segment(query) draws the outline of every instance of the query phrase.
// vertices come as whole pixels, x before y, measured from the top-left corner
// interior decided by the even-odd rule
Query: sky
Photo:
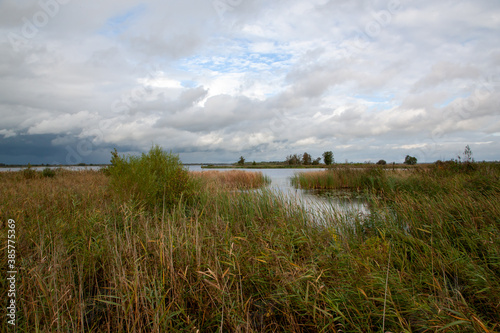
[[[243,155],[247,161],[281,161],[291,154],[308,152],[315,159],[325,151],[333,151],[336,162],[403,162],[406,155],[416,156],[420,163],[455,158],[469,145],[476,160],[500,160],[500,0],[308,0],[154,0],[148,1],[126,0],[88,1],[70,0],[0,0],[0,164],[54,164],[109,163],[114,147],[121,154],[141,154],[156,144],[180,156],[184,163],[235,162]]]

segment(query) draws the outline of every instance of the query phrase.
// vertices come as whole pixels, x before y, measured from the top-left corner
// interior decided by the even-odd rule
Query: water
[[[296,202],[304,207],[312,219],[320,222],[324,222],[330,218],[338,218],[340,215],[352,217],[359,216],[367,216],[370,212],[368,205],[367,200],[353,192],[342,190],[309,190],[297,189],[291,185],[290,179],[297,173],[318,171],[324,169],[247,169],[239,168],[236,170],[243,170],[251,172],[260,172],[271,179],[271,184],[267,187],[276,193],[284,195],[288,199]],[[200,165],[190,165],[188,170],[195,171],[212,170],[225,171],[234,169],[224,168],[216,169],[218,168],[202,169]]]
[[[75,171],[94,170],[99,170],[103,167],[101,166],[38,166],[34,166],[30,168],[36,171],[42,171],[47,168],[55,170],[61,168],[67,170]],[[26,169],[26,167],[0,167],[0,172],[4,171],[5,172],[10,172],[8,171],[15,172],[20,171]]]
[[[370,211],[366,200],[349,191],[329,190],[309,190],[297,189],[292,186],[290,180],[296,173],[307,172],[315,172],[323,169],[246,169],[238,168],[237,170],[243,170],[251,172],[260,172],[271,179],[271,183],[268,188],[278,194],[303,206],[311,217],[317,221],[325,220],[331,217],[338,217],[340,214],[344,216],[364,216],[369,215]],[[75,171],[86,170],[99,170],[102,166],[69,166],[62,168]],[[228,168],[202,169],[200,165],[187,165],[190,171],[216,170],[221,171],[235,170]],[[15,167],[7,168],[0,168],[0,171],[19,171],[26,168]],[[34,170],[41,171],[47,167],[43,166],[41,167],[33,167]],[[60,167],[50,167],[48,168],[55,169]]]

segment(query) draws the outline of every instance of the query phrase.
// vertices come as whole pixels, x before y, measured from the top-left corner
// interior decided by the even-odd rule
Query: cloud
[[[7,138],[16,136],[16,134],[13,130],[9,130],[3,129],[4,130],[0,130],[0,135],[3,135],[4,138]]]
[[[0,7],[0,162],[59,160],[64,163],[78,159],[107,162],[111,148],[118,147],[127,152],[142,152],[155,143],[179,153],[184,161],[233,161],[244,153],[250,159],[279,160],[292,153],[306,151],[315,156],[332,149],[339,161],[400,160],[407,154],[420,154],[422,159],[431,161],[463,149],[464,144],[470,143],[478,159],[499,159],[500,50],[500,4],[489,0],[453,2],[414,1],[318,0],[306,2],[297,0],[268,2],[260,0],[226,1],[163,1],[113,0],[102,3],[91,0],[81,4],[73,1],[47,0],[43,2],[4,0]]]
[[[420,91],[424,89],[433,89],[441,84],[460,79],[465,80],[469,79],[471,80],[475,80],[479,78],[481,73],[479,69],[474,66],[468,65],[456,64],[445,62],[434,64],[430,73],[416,82],[412,91]]]
[[[95,121],[99,116],[96,114],[92,114],[87,111],[81,111],[75,114],[64,114],[52,119],[43,120],[35,125],[29,128],[27,132],[29,134],[54,134],[63,133],[78,132],[83,128],[95,126],[97,122]]]

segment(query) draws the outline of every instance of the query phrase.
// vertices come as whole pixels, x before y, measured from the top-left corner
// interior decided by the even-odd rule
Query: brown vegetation
[[[262,172],[251,172],[239,170],[220,171],[213,170],[209,171],[194,171],[190,174],[210,186],[214,185],[232,189],[250,189],[259,188],[268,183],[269,183],[269,179],[262,174]]]

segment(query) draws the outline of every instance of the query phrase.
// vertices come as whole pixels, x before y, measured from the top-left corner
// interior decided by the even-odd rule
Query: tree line
[[[281,162],[273,162],[273,164],[280,163],[278,164],[293,165],[317,165],[321,164],[322,159],[324,165],[330,165],[335,163],[334,155],[332,151],[325,151],[322,156],[313,159],[312,155],[306,152],[302,154],[293,154],[286,156],[285,161]],[[407,155],[404,160],[404,164],[411,165],[417,164],[417,158],[409,155]],[[246,161],[242,155],[237,162],[238,165],[244,165]],[[388,163],[382,159],[375,164],[381,165],[385,165]],[[254,160],[253,165],[257,164]]]
[[[334,155],[332,151],[325,151],[322,155],[322,157],[318,157],[314,159],[309,153],[305,152],[302,154],[292,154],[287,156],[284,162],[280,162],[280,164],[293,165],[317,165],[321,164],[321,159],[325,165],[330,165],[336,162],[334,160]],[[237,162],[238,165],[244,165],[246,160],[242,155]],[[257,164],[254,161],[253,164]]]
[[[334,163],[334,156],[332,151],[325,151],[322,155],[322,157],[318,157],[314,159],[311,155],[306,152],[302,154],[294,154],[286,156],[285,164],[292,165],[319,165],[323,156],[323,161],[325,165],[330,165]]]

